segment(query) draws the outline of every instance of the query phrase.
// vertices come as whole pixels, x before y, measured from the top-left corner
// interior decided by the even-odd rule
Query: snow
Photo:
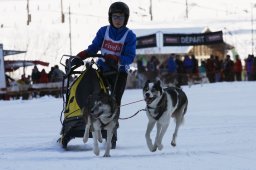
[[[69,150],[65,152],[56,141],[58,139],[61,126],[59,119],[60,113],[62,109],[62,99],[48,96],[36,99],[25,100],[0,101],[0,170],[36,170],[55,169],[68,170],[73,169],[80,170],[84,169],[107,170],[129,170],[134,169],[149,170],[162,169],[185,170],[196,170],[200,169],[209,170],[225,170],[229,169],[236,170],[254,170],[256,165],[255,159],[256,151],[256,125],[255,102],[256,94],[255,92],[256,82],[224,82],[211,84],[195,85],[190,87],[186,86],[182,87],[188,96],[189,102],[188,110],[185,116],[185,121],[179,131],[176,147],[172,147],[170,143],[174,127],[174,122],[172,121],[163,140],[164,147],[162,151],[150,152],[146,145],[145,136],[144,138],[147,122],[147,118],[144,111],[132,118],[127,120],[120,120],[120,127],[118,130],[118,139],[117,148],[111,151],[111,158],[106,158],[102,157],[104,152],[104,144],[100,145],[101,151],[100,156],[94,156],[92,149],[92,139],[86,144],[82,143],[82,138],[76,138],[69,143]],[[123,97],[122,104],[128,103],[142,99],[142,89],[135,89],[133,90],[126,90]],[[125,106],[121,108],[121,117],[127,117],[132,115],[138,110],[145,108],[144,101]]]
[[[148,119],[143,111],[132,119],[120,120],[117,149],[111,151],[111,158],[103,158],[104,144],[101,145],[101,156],[95,156],[92,151],[92,139],[85,145],[80,137],[69,142],[69,151],[64,151],[57,142],[61,128],[59,118],[62,107],[62,99],[49,96],[37,99],[27,100],[0,101],[0,170],[37,170],[54,169],[69,170],[73,169],[80,170],[90,169],[101,170],[129,170],[134,169],[149,170],[162,169],[185,170],[196,170],[200,169],[209,170],[254,170],[256,165],[255,159],[256,151],[256,126],[255,103],[256,95],[255,90],[256,82],[229,82],[211,84],[195,85],[190,88],[184,85],[183,90],[187,93],[189,100],[189,105],[184,125],[180,128],[175,149],[170,145],[172,134],[174,130],[174,122],[172,121],[163,141],[164,150],[152,153],[148,150],[144,136]],[[27,50],[26,54],[7,56],[6,59],[30,59],[50,62],[50,67],[59,64],[60,59],[63,54],[75,54],[85,48],[92,40],[100,26],[108,24],[107,11],[113,0],[63,0],[63,11],[65,15],[65,23],[61,23],[60,0],[29,0],[32,20],[29,26],[26,25],[27,17],[27,0],[0,0],[0,43],[3,43],[5,50]],[[235,46],[242,59],[252,52],[251,45],[251,30],[254,22],[254,33],[256,15],[255,0],[188,0],[188,18],[185,17],[185,1],[152,0],[153,8],[153,21],[150,21],[149,10],[149,0],[123,0],[130,6],[131,14],[128,26],[132,29],[153,28],[209,27],[211,31],[224,30],[224,40],[228,43]],[[129,117],[137,111],[146,107],[144,102],[139,102],[121,108],[121,117]],[[122,102],[128,103],[142,99],[142,92],[140,88],[133,90],[126,90]],[[71,10],[71,19],[72,47],[70,50],[69,27],[69,6]],[[15,71],[12,76],[17,77]],[[20,69],[18,75],[23,73]],[[25,69],[29,75],[29,69]]]

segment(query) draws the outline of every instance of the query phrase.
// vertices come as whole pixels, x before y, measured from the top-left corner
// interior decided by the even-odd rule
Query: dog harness
[[[156,110],[154,112],[154,114],[151,114],[152,116],[155,120],[159,120],[159,119],[163,114],[166,110],[167,108],[167,97],[166,93],[164,93],[161,98],[159,102],[158,103],[156,108],[151,107],[147,105],[147,109],[150,114],[150,110],[148,109],[152,109]]]
[[[99,117],[103,114],[103,110],[102,112],[100,112],[96,115],[98,116],[93,115],[90,113],[89,113],[92,119],[97,120],[100,122],[101,126],[101,128],[103,128],[108,125],[111,121],[110,119],[107,123],[103,123],[101,119]],[[107,117],[107,118],[111,118],[113,115],[114,114],[116,113],[112,113],[112,114]]]

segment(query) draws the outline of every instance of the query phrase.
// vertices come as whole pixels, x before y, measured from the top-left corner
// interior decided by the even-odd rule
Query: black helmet
[[[125,27],[128,21],[130,12],[129,13],[129,8],[125,3],[121,2],[114,2],[109,8],[108,17],[109,15],[109,23],[113,26],[112,20],[111,18],[113,13],[124,13],[125,17],[124,25]]]

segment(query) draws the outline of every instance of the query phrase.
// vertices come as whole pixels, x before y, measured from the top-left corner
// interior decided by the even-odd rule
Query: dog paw
[[[111,157],[110,154],[104,154],[103,157]]]
[[[157,150],[157,146],[153,145],[155,146],[149,147],[149,149],[151,152],[155,152]]]
[[[158,149],[155,147],[151,149],[151,152],[154,152]]]
[[[89,138],[83,137],[83,142],[86,143],[87,143],[88,139]]]
[[[162,150],[163,149],[163,145],[161,144],[158,145],[158,150]]]
[[[156,145],[153,145],[152,140],[150,138],[147,138],[146,142],[147,140],[147,145],[150,151],[152,152],[156,151],[157,148]]]
[[[99,156],[100,150],[98,149],[94,149],[94,154],[97,156]]]
[[[174,148],[176,145],[177,144],[173,141],[172,140],[171,144]]]

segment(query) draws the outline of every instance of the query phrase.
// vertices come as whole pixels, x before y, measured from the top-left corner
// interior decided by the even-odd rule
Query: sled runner
[[[67,145],[70,140],[77,137],[83,137],[85,129],[85,122],[81,110],[82,108],[86,108],[90,109],[90,105],[88,99],[89,96],[103,92],[109,95],[109,89],[107,83],[104,79],[104,75],[97,66],[93,58],[89,63],[86,63],[86,68],[82,71],[75,71],[79,66],[70,67],[70,59],[66,60],[65,64],[60,63],[66,68],[66,74],[63,79],[62,91],[66,94],[63,97],[63,110],[60,119],[62,124],[61,137],[59,141],[62,145],[63,148],[67,148]],[[102,137],[106,139],[106,131],[102,131]],[[63,60],[63,57],[67,57],[74,58],[74,56],[64,55],[61,60]],[[79,76],[75,80],[71,80],[74,75]],[[101,55],[94,55],[91,57],[101,57]],[[62,122],[62,118],[64,114],[64,119]],[[89,137],[92,137],[91,132]]]

